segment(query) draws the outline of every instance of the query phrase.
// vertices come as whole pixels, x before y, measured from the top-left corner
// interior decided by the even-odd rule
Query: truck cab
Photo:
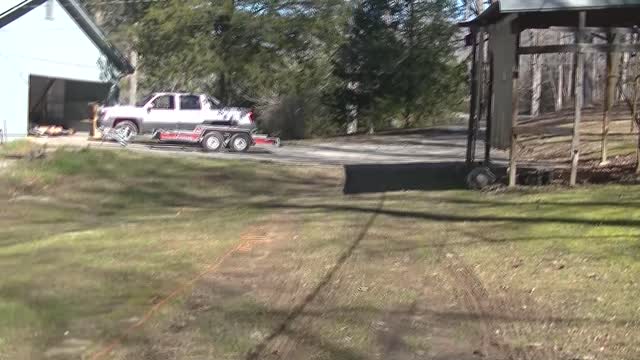
[[[144,99],[135,106],[115,106],[102,109],[99,120],[100,126],[108,127],[121,128],[125,130],[130,138],[140,134],[148,134],[158,129],[194,130],[196,126],[203,124],[236,126],[250,128],[254,128],[254,116],[251,109],[223,106],[219,100],[205,94],[179,93],[154,93]]]

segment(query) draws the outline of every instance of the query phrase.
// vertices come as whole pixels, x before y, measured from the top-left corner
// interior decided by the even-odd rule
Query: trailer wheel
[[[209,132],[203,137],[201,144],[204,150],[208,152],[215,152],[219,151],[222,147],[224,143],[224,139],[222,135],[218,132]]]
[[[244,134],[236,134],[231,138],[230,145],[231,150],[237,152],[247,152],[251,145],[251,139],[248,135]]]

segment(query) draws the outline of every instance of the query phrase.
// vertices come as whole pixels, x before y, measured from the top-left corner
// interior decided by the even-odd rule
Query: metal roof
[[[628,27],[637,25],[640,8],[640,0],[500,0],[495,2],[479,15],[473,19],[458,24],[463,27],[482,26],[495,23],[509,14],[517,14],[520,21],[525,28],[530,28],[550,26],[568,26],[574,22],[575,12],[586,11],[590,13],[587,18],[587,26],[612,27]]]
[[[91,18],[83,7],[75,0],[57,0],[65,9],[78,25],[114,66],[123,73],[130,74],[136,71],[131,64],[109,40]],[[14,21],[46,2],[48,0],[26,0],[0,14],[0,29]]]
[[[499,11],[503,13],[528,12],[551,11],[572,11],[615,8],[624,7],[640,6],[640,0],[499,0]]]

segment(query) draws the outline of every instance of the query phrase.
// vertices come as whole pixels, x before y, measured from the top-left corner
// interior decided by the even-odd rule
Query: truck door
[[[151,106],[147,107],[147,114],[144,123],[145,132],[149,132],[155,129],[161,128],[169,130],[177,129],[177,120],[175,102],[175,96],[168,94],[166,95],[160,95],[153,99],[150,104]]]
[[[194,95],[179,95],[180,99],[179,104],[180,104],[179,113],[179,129],[184,130],[193,130],[196,126],[200,124],[204,121],[202,113],[202,106],[200,96]]]

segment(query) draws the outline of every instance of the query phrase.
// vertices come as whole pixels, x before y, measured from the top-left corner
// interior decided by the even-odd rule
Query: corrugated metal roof
[[[640,6],[640,0],[500,0],[499,3],[500,12],[504,13],[525,12],[552,11],[561,11],[565,10],[570,11],[596,9],[613,8],[633,6]]]
[[[531,16],[554,12],[565,14],[580,11],[605,12],[613,12],[608,15],[604,13],[600,14],[600,18],[595,20],[587,18],[587,22],[596,22],[595,26],[630,27],[630,23],[636,24],[635,19],[630,19],[629,16],[621,16],[629,9],[635,9],[626,15],[635,16],[640,8],[640,0],[500,0],[493,3],[483,12],[473,19],[458,24],[463,27],[483,26],[489,24],[494,23],[507,14],[518,14],[518,16]],[[616,19],[620,20],[621,17],[625,17],[623,23],[614,23]],[[609,25],[607,16],[613,16]],[[559,24],[556,26],[565,26],[568,24]],[[543,23],[539,17],[536,21]]]

